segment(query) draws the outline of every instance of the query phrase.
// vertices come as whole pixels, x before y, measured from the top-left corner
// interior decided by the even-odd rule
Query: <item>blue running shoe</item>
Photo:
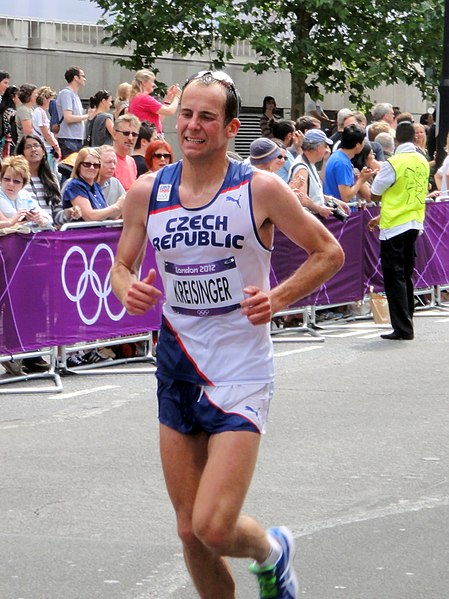
[[[255,561],[249,568],[250,572],[254,573],[258,578],[260,590],[260,599],[297,599],[298,595],[298,582],[293,567],[293,562],[295,551],[295,545],[293,537],[289,530],[285,527],[277,527],[268,529],[267,533],[277,540],[281,547],[282,553],[277,563],[273,566],[262,568]]]

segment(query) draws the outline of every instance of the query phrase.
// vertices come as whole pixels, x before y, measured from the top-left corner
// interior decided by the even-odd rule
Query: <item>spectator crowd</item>
[[[81,96],[87,80],[84,70],[78,66],[71,66],[64,73],[65,86],[57,93],[48,86],[29,83],[13,85],[8,71],[0,71],[0,148],[1,164],[0,207],[0,233],[60,228],[64,223],[75,221],[99,221],[120,219],[125,195],[136,179],[174,162],[174,152],[164,137],[164,119],[175,116],[181,97],[181,89],[178,84],[169,85],[163,98],[154,96],[155,74],[145,69],[137,71],[132,81],[119,83],[114,96],[109,90],[99,90],[90,98],[87,110],[82,107]],[[435,164],[435,125],[432,114],[424,113],[416,123],[412,114],[402,112],[388,103],[377,103],[368,116],[357,110],[343,107],[332,121],[317,102],[308,102],[304,115],[292,122],[278,114],[275,97],[267,95],[263,100],[259,137],[252,142],[248,162],[257,168],[267,170],[282,178],[294,191],[302,205],[320,219],[336,217],[343,221],[355,210],[362,209],[372,202],[371,187],[384,162],[395,153],[395,130],[400,122],[411,122],[415,130],[414,146],[429,164],[428,198],[433,199],[448,196],[449,156],[437,170]],[[15,374],[47,370],[48,366],[42,359],[28,359],[18,363],[3,363],[8,372]],[[231,158],[241,160],[237,154],[229,152]]]

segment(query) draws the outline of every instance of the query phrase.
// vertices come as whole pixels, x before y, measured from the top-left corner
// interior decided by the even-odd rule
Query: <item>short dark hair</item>
[[[0,71],[0,81],[1,81],[5,79],[10,79],[10,74],[6,71]]]
[[[291,121],[284,119],[272,122],[271,129],[274,137],[282,140],[283,142],[289,133],[293,133],[295,131],[295,127]]]
[[[153,135],[156,130],[156,126],[154,124],[147,121],[143,121],[140,126],[139,133],[135,146],[136,150],[140,149],[142,140],[143,139],[150,142]]]
[[[414,141],[415,129],[413,125],[410,121],[402,121],[397,125],[396,132],[396,141],[400,144]]]
[[[77,66],[71,66],[66,71],[64,76],[67,83],[71,83],[76,76],[80,77],[81,68]]]
[[[353,149],[358,144],[363,142],[365,138],[366,134],[364,129],[359,125],[355,124],[351,124],[343,129],[341,140],[340,149]]]

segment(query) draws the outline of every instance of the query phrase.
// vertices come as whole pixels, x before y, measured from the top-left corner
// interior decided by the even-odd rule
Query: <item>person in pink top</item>
[[[114,128],[114,143],[113,147],[117,158],[117,163],[114,175],[120,182],[127,192],[137,178],[137,169],[135,161],[131,156],[139,133],[141,122],[135,115],[128,113],[120,117],[115,121]]]
[[[155,74],[147,69],[143,69],[136,72],[135,78],[132,83],[131,96],[128,112],[135,115],[142,121],[147,121],[155,125],[158,133],[163,133],[162,123],[162,119],[166,116],[174,115],[177,109],[182,91],[178,85],[173,85],[169,87],[163,103],[159,101],[151,95],[155,87]]]

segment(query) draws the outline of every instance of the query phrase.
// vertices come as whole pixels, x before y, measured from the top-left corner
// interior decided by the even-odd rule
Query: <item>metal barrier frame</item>
[[[72,374],[82,375],[103,374],[148,374],[148,372],[154,372],[155,368],[150,370],[139,368],[125,368],[115,369],[112,367],[122,364],[127,364],[131,362],[148,362],[155,366],[156,360],[153,354],[153,330],[148,333],[144,334],[104,340],[96,340],[95,342],[83,343],[67,346],[58,346],[59,353],[57,361],[57,368],[63,375]],[[146,354],[128,358],[122,358],[99,362],[96,364],[87,364],[69,368],[67,365],[67,354],[81,350],[88,350],[100,347],[111,347],[125,343],[142,342],[148,343]]]
[[[0,378],[0,386],[25,381],[34,380],[51,379],[55,385],[48,387],[21,387],[14,389],[0,389],[0,395],[13,394],[44,393],[61,393],[63,389],[61,378],[56,368],[57,347],[53,347],[48,349],[12,354],[8,356],[0,356],[0,363],[15,360],[20,360],[26,358],[50,356],[50,368],[47,372],[39,373],[33,373],[15,376],[6,376],[6,378]]]

